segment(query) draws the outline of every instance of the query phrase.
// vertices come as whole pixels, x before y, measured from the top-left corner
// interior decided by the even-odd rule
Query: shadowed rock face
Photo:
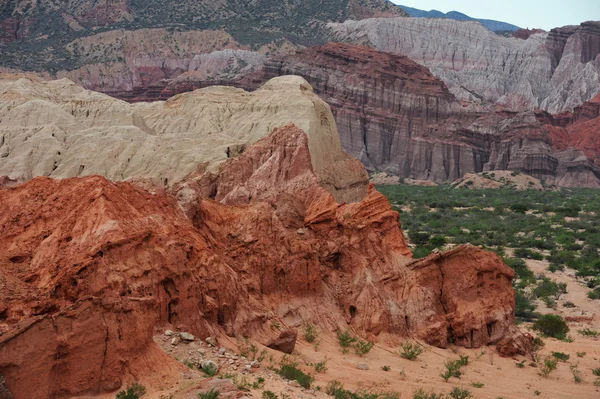
[[[418,337],[442,347],[452,342],[472,348],[516,336],[512,279],[515,273],[496,255],[468,245],[414,262],[400,230],[398,214],[372,186],[364,200],[353,204],[339,204],[321,186],[312,166],[306,133],[289,125],[254,144],[239,156],[224,163],[217,174],[201,174],[174,188],[174,197],[156,189],[152,194],[127,183],[112,183],[99,176],[61,180],[38,178],[16,187],[0,189],[0,287],[0,315],[0,371],[16,398],[48,397],[57,398],[113,391],[134,380],[153,386],[175,380],[181,365],[161,352],[152,340],[153,327],[178,324],[200,338],[210,335],[246,336],[264,344],[272,343],[280,335],[270,327],[274,321],[289,329],[310,321],[328,332],[348,325],[364,338],[396,342],[403,336]]]

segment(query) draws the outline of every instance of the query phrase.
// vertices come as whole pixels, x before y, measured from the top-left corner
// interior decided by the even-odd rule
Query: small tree
[[[533,326],[534,329],[539,331],[546,336],[555,338],[560,339],[564,339],[569,331],[568,325],[560,315],[548,314],[539,317],[536,321]]]

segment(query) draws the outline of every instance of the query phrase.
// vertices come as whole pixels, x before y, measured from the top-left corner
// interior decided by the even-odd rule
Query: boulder
[[[295,347],[297,336],[297,331],[294,329],[289,329],[282,332],[277,339],[267,345],[269,348],[277,350],[281,352],[289,354],[293,353]]]

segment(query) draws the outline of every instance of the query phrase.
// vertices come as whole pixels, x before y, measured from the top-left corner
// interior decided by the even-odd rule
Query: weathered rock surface
[[[382,171],[404,178],[442,182],[451,182],[469,173],[507,169],[525,172],[554,185],[596,187],[600,181],[597,168],[578,152],[568,151],[569,143],[562,146],[553,145],[555,135],[546,125],[550,123],[531,111],[522,112],[492,111],[471,103],[459,102],[448,90],[443,82],[435,77],[425,68],[405,57],[378,51],[364,47],[338,43],[330,43],[321,47],[312,47],[287,56],[277,57],[266,62],[261,71],[247,76],[236,84],[249,88],[256,87],[275,76],[293,74],[303,76],[323,99],[329,103],[336,119],[344,149],[361,160],[370,171]],[[576,113],[579,120],[595,114],[592,105]]]
[[[356,169],[354,160],[342,151],[334,119],[328,105],[313,93],[311,86],[300,77],[285,77],[274,79],[252,93],[225,87],[214,87],[173,97],[167,101],[132,105],[105,95],[85,90],[68,80],[46,81],[23,79],[0,80],[0,175],[27,180],[39,175],[60,178],[101,174],[112,180],[146,179],[155,184],[170,186],[182,180],[202,163],[213,171],[235,150],[267,136],[273,129],[292,122],[307,132],[313,165],[323,184],[342,201],[354,201],[366,195],[368,177],[362,168]]]
[[[553,113],[569,110],[592,98],[599,92],[598,75],[600,71],[600,22],[586,22],[581,25],[554,29],[550,32],[534,34],[526,40],[498,36],[475,22],[462,22],[446,19],[404,18],[372,19],[328,24],[334,40],[370,45],[379,50],[407,56],[430,69],[433,74],[444,81],[452,93],[462,100],[479,101],[491,101],[513,111],[541,108]]]
[[[395,213],[386,198],[371,187],[366,198],[354,204],[339,204],[320,184],[311,159],[310,140],[303,131],[291,125],[278,130],[220,166],[220,173],[207,179],[215,185],[208,198],[198,197],[194,207],[156,189],[152,194],[127,183],[112,183],[99,176],[59,180],[38,178],[16,187],[0,190],[0,303],[5,305],[0,322],[0,371],[16,398],[46,397],[55,398],[113,391],[134,380],[150,386],[168,383],[182,366],[162,353],[152,339],[153,328],[162,325],[183,325],[198,338],[220,335],[245,336],[266,344],[279,335],[271,327],[274,320],[284,326],[296,327],[308,320],[326,331],[349,327],[364,337],[377,340],[392,340],[409,335],[443,347],[452,341],[471,348],[495,342],[515,334],[514,299],[511,281],[515,273],[496,255],[468,245],[412,262]],[[242,186],[250,193],[264,179],[271,183],[262,198],[233,195]],[[303,236],[295,233],[300,226],[307,231]]]
[[[295,347],[297,336],[297,331],[293,329],[289,329],[282,332],[277,339],[268,344],[268,347],[285,353],[289,354],[293,353]]]
[[[540,190],[551,189],[551,187],[545,187],[540,180],[528,175],[509,171],[505,171],[495,170],[496,171],[476,174],[469,173],[456,181],[452,185],[456,188],[479,189],[493,189],[508,188],[515,189],[520,191],[525,190]]]

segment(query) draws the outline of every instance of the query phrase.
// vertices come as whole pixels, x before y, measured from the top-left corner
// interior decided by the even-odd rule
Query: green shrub
[[[581,383],[583,380],[581,373],[581,372],[578,367],[578,364],[574,364],[569,367],[573,375],[573,376],[575,383]]]
[[[552,314],[547,314],[539,317],[536,321],[533,326],[534,329],[539,331],[546,336],[555,338],[560,339],[565,339],[566,335],[569,331],[567,324],[561,316]]]
[[[265,381],[263,377],[258,377],[254,382],[252,385],[253,389],[259,389],[263,387],[264,387],[264,383]]]
[[[461,369],[465,364],[463,360],[460,359],[456,360],[447,360],[444,362],[445,370],[440,376],[447,382],[451,377],[459,378],[462,374]]]
[[[563,304],[563,307],[568,308],[575,308],[576,306],[573,302],[569,301],[565,301]]]
[[[385,365],[381,367],[383,371],[386,371],[387,372],[391,370],[391,367],[389,365]]]
[[[219,370],[218,366],[215,364],[210,363],[201,369],[204,374],[211,377],[217,375]]]
[[[430,255],[431,254],[431,250],[425,247],[419,246],[420,247],[416,247],[413,251],[413,255],[414,259],[419,259],[424,258]]]
[[[321,373],[325,373],[327,370],[326,361],[322,361],[314,364],[315,370],[316,372]]]
[[[472,393],[467,389],[460,388],[458,387],[454,387],[450,392],[449,394],[450,398],[455,399],[467,399],[472,398]]]
[[[534,311],[536,308],[536,306],[531,299],[529,295],[521,289],[515,289],[515,314],[518,318],[527,320],[531,320],[537,317],[537,315]]]
[[[596,369],[592,369],[593,376],[594,375],[600,377],[600,368],[594,368]]]
[[[429,245],[436,248],[442,248],[447,242],[446,238],[444,236],[440,235],[438,235],[431,237],[431,239],[429,241]]]
[[[542,364],[539,368],[539,373],[544,377],[548,377],[550,373],[556,369],[558,364],[558,359],[550,356],[545,358],[544,357]]]
[[[274,392],[267,390],[262,393],[262,398],[265,399],[278,399],[278,397]]]
[[[583,329],[578,331],[579,334],[585,336],[596,337],[600,335],[600,333],[597,331],[593,330],[589,328],[585,328]]]
[[[307,342],[311,343],[315,342],[318,337],[319,334],[315,326],[307,322],[304,326],[304,338],[305,338]]]
[[[217,389],[216,391],[214,388],[209,391],[210,392],[200,393],[198,394],[198,398],[201,399],[215,399],[219,398],[220,393]]]
[[[411,361],[415,360],[422,354],[424,350],[421,346],[416,343],[412,343],[407,341],[401,345],[400,356],[406,359]]]
[[[116,399],[138,399],[142,397],[146,392],[146,391],[145,387],[139,384],[135,383],[131,385],[125,390],[119,391],[116,396]]]
[[[539,298],[553,297],[558,300],[563,294],[567,293],[566,283],[557,283],[553,281],[546,277],[544,277],[538,284],[533,291],[534,295]]]
[[[344,332],[338,331],[337,335],[338,341],[343,353],[347,353],[349,349],[357,340],[357,338],[353,336],[349,330],[345,330]]]
[[[593,300],[597,300],[600,299],[600,287],[596,287],[593,291],[588,292],[587,297]]]
[[[359,340],[355,343],[354,347],[355,349],[355,353],[361,357],[368,353],[373,348],[374,344],[373,342]]]
[[[419,389],[413,393],[413,399],[445,399],[443,394],[438,394],[431,392],[426,392],[422,389]]]
[[[518,213],[525,214],[529,209],[527,205],[523,204],[514,204],[510,206],[510,208],[513,212]]]
[[[427,245],[429,243],[430,235],[429,233],[421,231],[414,231],[410,230],[408,235],[411,242],[412,243],[419,246]]]
[[[313,377],[305,373],[297,367],[297,363],[289,362],[285,358],[282,362],[281,368],[280,368],[277,373],[288,380],[294,380],[298,382],[303,388],[309,389],[314,379]]]
[[[562,352],[552,352],[551,355],[560,361],[565,362],[569,360],[571,356]]]

